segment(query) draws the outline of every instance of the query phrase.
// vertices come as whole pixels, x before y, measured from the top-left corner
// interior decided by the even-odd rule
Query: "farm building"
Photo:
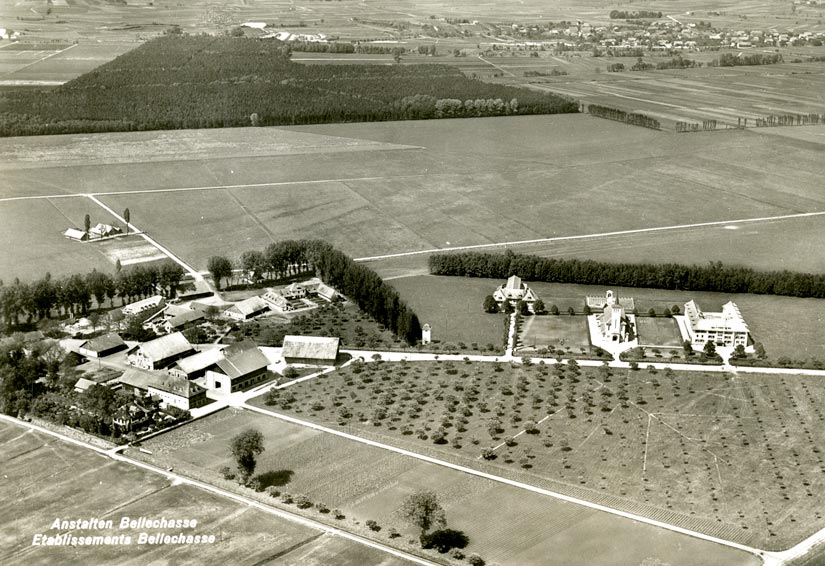
[[[631,324],[624,308],[620,304],[606,304],[602,313],[595,315],[598,324],[599,330],[604,340],[610,342],[626,342],[631,328]]]
[[[194,311],[190,310],[171,317],[162,323],[166,332],[173,332],[185,329],[196,325],[205,319],[205,314],[200,311]]]
[[[89,234],[83,231],[75,229],[70,228],[63,233],[66,238],[78,241],[89,241]]]
[[[191,379],[195,379],[204,376],[208,370],[216,368],[218,361],[222,360],[224,356],[222,350],[218,348],[212,348],[195,354],[191,356],[178,360],[168,371],[170,375]]]
[[[689,339],[694,347],[703,347],[709,341],[713,341],[717,346],[734,347],[738,345],[747,346],[749,331],[748,327],[735,303],[729,302],[722,306],[722,312],[703,312],[693,300],[685,304],[684,315],[685,325]]]
[[[163,406],[173,406],[183,410],[188,410],[200,407],[207,404],[209,400],[206,396],[206,390],[197,384],[186,379],[168,375],[151,373],[133,369],[125,372],[119,379],[120,383],[127,389],[137,393],[149,395],[160,399]]]
[[[517,276],[514,275],[508,278],[507,282],[499,286],[493,294],[494,299],[501,305],[506,301],[514,305],[521,301],[525,301],[531,309],[537,299],[540,297],[531,289]]]
[[[269,361],[252,340],[245,340],[234,344],[224,350],[222,359],[217,361],[217,369],[206,372],[207,386],[212,389],[216,389],[226,392],[234,392],[262,382],[267,378]]]
[[[338,355],[340,337],[292,336],[288,335],[284,337],[282,355],[285,362],[289,364],[294,363],[314,365],[334,365]]]
[[[294,310],[294,306],[284,296],[273,290],[271,290],[260,297],[269,305],[271,309],[283,312]]]
[[[165,299],[160,295],[156,295],[127,305],[121,309],[124,315],[131,316],[129,315],[134,315],[154,309],[162,307],[165,305]]]
[[[79,393],[83,393],[97,383],[86,378],[80,377],[76,382],[74,388],[75,392]]]
[[[130,365],[150,370],[163,368],[167,367],[179,359],[184,358],[194,353],[194,348],[179,331],[136,346],[127,352],[127,360]]]
[[[611,290],[607,290],[604,296],[586,296],[586,305],[592,309],[603,309],[608,305],[618,304],[627,311],[631,311],[635,310],[635,300],[631,297],[621,297],[616,293]]]
[[[338,294],[336,290],[322,282],[318,284],[316,291],[317,296],[331,302],[338,298]]]
[[[89,235],[90,239],[99,239],[113,236],[122,233],[122,230],[119,228],[111,225],[99,223],[93,227],[89,231]]]
[[[280,293],[283,297],[289,300],[304,298],[307,294],[306,289],[300,284],[296,283],[292,283],[281,290]]]
[[[269,309],[268,305],[260,296],[255,296],[244,300],[228,308],[224,312],[225,316],[237,320],[248,320],[263,313]]]
[[[81,344],[78,349],[79,354],[88,358],[99,358],[107,356],[127,348],[126,344],[117,333],[110,333],[86,341]]]

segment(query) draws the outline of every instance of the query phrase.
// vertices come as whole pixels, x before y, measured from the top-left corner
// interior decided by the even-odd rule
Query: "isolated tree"
[[[86,214],[84,218],[84,230],[87,234],[90,230],[91,224],[90,215]]]
[[[221,281],[222,278],[231,276],[232,272],[232,264],[228,258],[221,256],[211,256],[207,263],[207,269],[211,274],[215,283],[216,289],[220,291]]]
[[[679,305],[674,304],[670,309],[672,314],[677,315],[680,313],[680,309]]]
[[[557,306],[554,303],[550,308],[550,314],[554,315],[558,315],[559,314],[559,310]]]
[[[685,354],[686,357],[690,355],[693,351],[692,344],[690,340],[684,340],[683,345],[683,350]]]
[[[546,309],[545,305],[542,299],[537,299],[534,304],[534,312],[537,314],[541,314],[545,313]]]
[[[264,451],[263,440],[263,433],[251,428],[244,431],[232,439],[230,445],[230,450],[236,461],[243,483],[247,483],[254,472],[256,465],[256,457]]]
[[[745,358],[747,355],[745,351],[745,347],[741,344],[738,344],[734,349],[732,357],[737,359],[741,358]]]
[[[519,313],[523,316],[525,316],[529,315],[530,311],[529,310],[529,306],[527,302],[522,300],[518,302],[518,309]]]
[[[409,495],[404,501],[399,511],[402,518],[420,529],[422,538],[431,528],[444,528],[446,524],[445,512],[438,501],[436,493],[429,490],[422,490]]]
[[[704,353],[710,357],[715,356],[716,354],[716,347],[714,341],[710,340],[708,341],[707,341],[703,349]]]
[[[494,313],[498,312],[498,305],[496,301],[492,295],[487,295],[484,300],[483,307],[485,312],[490,313]]]
[[[764,346],[761,342],[756,342],[754,346],[756,356],[760,359],[765,359],[767,356]]]
[[[129,229],[130,217],[130,209],[126,208],[123,213],[123,217],[125,221],[125,232],[128,236]]]

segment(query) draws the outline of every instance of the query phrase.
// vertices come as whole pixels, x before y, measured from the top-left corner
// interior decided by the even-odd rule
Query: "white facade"
[[[537,294],[524,283],[521,280],[518,276],[513,275],[492,294],[494,298],[500,305],[506,301],[515,304],[523,300],[532,308],[535,301],[539,298]]]
[[[747,346],[748,341],[749,329],[735,303],[729,302],[724,305],[721,312],[703,312],[693,300],[685,304],[684,315],[685,324],[692,346],[702,348],[708,341],[712,341],[718,346],[728,347]]]

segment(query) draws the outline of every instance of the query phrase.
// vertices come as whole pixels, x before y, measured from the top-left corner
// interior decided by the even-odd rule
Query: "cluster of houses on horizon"
[[[747,348],[749,340],[749,329],[736,304],[731,301],[723,305],[721,312],[703,312],[693,299],[684,304],[683,315],[674,315],[683,339],[690,342],[693,347],[703,348],[708,342],[713,342],[716,346],[734,348],[740,345]],[[591,341],[597,346],[615,347],[633,341],[636,335],[635,321],[636,307],[633,297],[620,297],[611,290],[607,290],[604,296],[586,296],[585,301],[589,314],[588,318],[591,326]],[[501,307],[506,302],[514,306],[523,301],[531,312],[535,312],[535,304],[539,299],[539,295],[517,276],[513,275],[493,292],[493,297]]]

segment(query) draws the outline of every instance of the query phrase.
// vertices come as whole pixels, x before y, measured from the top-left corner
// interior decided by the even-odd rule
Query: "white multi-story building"
[[[507,282],[499,286],[493,294],[494,299],[501,305],[506,301],[513,305],[521,301],[525,301],[531,309],[536,300],[540,297],[531,289],[517,276],[514,275],[508,278]]]
[[[703,312],[693,300],[685,304],[684,312],[685,326],[693,347],[703,347],[709,341],[713,341],[717,346],[734,347],[738,345],[747,346],[749,331],[748,327],[735,303],[729,302],[724,305],[721,312]]]

